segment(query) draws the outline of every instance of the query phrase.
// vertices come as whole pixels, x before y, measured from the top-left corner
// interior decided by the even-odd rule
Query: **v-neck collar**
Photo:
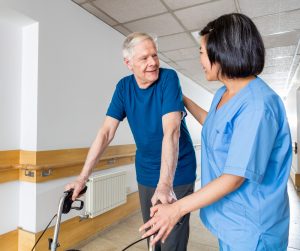
[[[249,89],[250,85],[258,79],[258,77],[254,78],[255,79],[250,80],[248,84],[242,88],[232,97],[219,108],[217,108],[223,96],[227,89],[225,86],[224,90],[220,93],[220,96],[219,96],[215,106],[214,109],[214,113],[218,113],[223,110],[228,110],[234,104],[235,104],[239,97],[241,96]]]

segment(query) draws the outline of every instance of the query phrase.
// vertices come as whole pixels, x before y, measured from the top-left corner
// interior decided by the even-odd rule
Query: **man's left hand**
[[[170,204],[176,201],[177,199],[172,186],[170,186],[164,183],[158,183],[156,190],[151,200],[151,202],[153,206],[160,203],[165,204]]]

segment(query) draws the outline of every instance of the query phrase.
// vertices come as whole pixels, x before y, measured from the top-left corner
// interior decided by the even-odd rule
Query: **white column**
[[[37,149],[37,106],[38,84],[38,23],[34,23],[23,28],[22,57],[22,73],[21,116],[20,141],[20,148],[23,150],[33,150],[33,151]]]

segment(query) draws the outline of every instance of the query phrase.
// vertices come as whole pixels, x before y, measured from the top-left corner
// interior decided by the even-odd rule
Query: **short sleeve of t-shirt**
[[[120,121],[122,121],[126,116],[124,104],[124,94],[122,82],[120,81],[117,85],[115,90],[111,101],[107,111],[106,115],[114,118]]]
[[[184,107],[182,96],[182,93],[178,77],[175,71],[171,70],[170,70],[166,76],[164,80],[163,86],[162,89],[163,93],[162,94],[162,115],[164,115],[168,113],[173,112],[179,111],[184,113],[184,116],[186,113]]]
[[[272,150],[278,131],[278,124],[274,117],[270,112],[264,110],[258,111],[253,110],[245,113],[242,112],[236,120],[234,124],[232,136],[226,161],[223,173],[231,174],[247,178],[248,179],[260,183],[264,176]]]

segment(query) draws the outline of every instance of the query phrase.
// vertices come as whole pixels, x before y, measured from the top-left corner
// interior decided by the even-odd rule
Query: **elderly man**
[[[107,112],[105,121],[91,147],[81,173],[74,182],[67,185],[66,189],[74,188],[73,199],[77,197],[79,192],[84,186],[101,155],[112,140],[120,122],[127,117],[137,148],[135,165],[142,213],[144,222],[149,220],[151,206],[160,203],[171,203],[192,193],[194,188],[196,161],[192,142],[184,120],[185,113],[179,81],[175,71],[168,69],[159,68],[159,60],[155,41],[150,35],[143,33],[132,33],[125,40],[123,46],[124,62],[133,74],[121,79],[117,85]],[[189,215],[186,215],[174,229],[165,243],[158,243],[155,250],[172,251],[182,251],[186,250],[189,234]]]

